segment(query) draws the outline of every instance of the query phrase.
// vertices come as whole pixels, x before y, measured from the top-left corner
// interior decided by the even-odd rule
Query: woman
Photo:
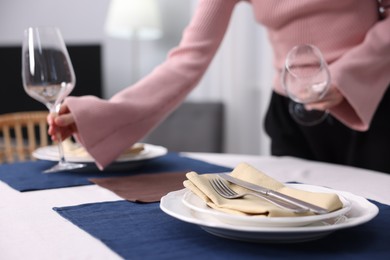
[[[390,17],[379,19],[378,4],[376,0],[354,1],[302,0],[298,1],[286,0],[247,0],[252,6],[256,20],[267,28],[274,51],[274,64],[276,72],[274,83],[274,91],[266,120],[266,129],[272,140],[272,154],[277,155],[289,155],[310,159],[351,165],[390,172],[390,164],[383,154],[390,154],[390,120],[384,121],[381,117],[390,113],[389,107],[383,106],[382,97],[390,98],[385,95],[390,79]],[[57,118],[49,117],[49,133],[55,141],[56,131],[60,131],[63,137],[74,134],[94,158],[98,167],[102,169],[114,160],[128,147],[142,138],[157,125],[184,100],[186,96],[197,84],[206,70],[218,48],[226,31],[234,8],[241,0],[199,0],[197,9],[189,25],[185,30],[180,44],[170,52],[166,60],[147,76],[135,84],[118,93],[109,100],[104,100],[89,96],[67,98],[63,105]],[[308,105],[310,109],[328,110],[331,115],[330,119],[320,125],[313,127],[304,127],[296,124],[287,112],[287,100],[285,92],[280,83],[280,73],[287,52],[294,46],[303,43],[313,44],[320,48],[329,65],[332,79],[331,89],[321,101]],[[385,7],[390,1],[386,0],[382,3]]]

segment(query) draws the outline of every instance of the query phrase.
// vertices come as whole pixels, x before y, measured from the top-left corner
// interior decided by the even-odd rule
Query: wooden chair
[[[0,133],[1,137],[0,144],[0,162],[6,162],[11,163],[17,161],[33,160],[32,153],[35,149],[42,146],[46,146],[49,144],[49,140],[47,132],[47,122],[46,120],[48,113],[47,111],[32,111],[30,112],[19,112],[3,114],[0,115]]]

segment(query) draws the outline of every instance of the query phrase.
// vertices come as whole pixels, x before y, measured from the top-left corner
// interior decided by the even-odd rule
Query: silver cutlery
[[[268,189],[259,185],[256,185],[233,177],[227,174],[218,174],[219,177],[230,182],[240,186],[256,192],[261,194],[265,196],[275,198],[295,205],[309,210],[316,214],[325,214],[330,212],[328,210],[318,206],[312,204],[295,198],[278,192],[273,190]]]
[[[309,211],[309,209],[298,206],[278,199],[253,192],[241,193],[240,194],[231,189],[222,179],[218,178],[213,178],[210,182],[211,185],[216,192],[221,196],[228,199],[234,199],[241,198],[248,195],[252,195],[263,199],[277,206],[286,210],[292,211],[296,213],[304,213],[308,211]]]

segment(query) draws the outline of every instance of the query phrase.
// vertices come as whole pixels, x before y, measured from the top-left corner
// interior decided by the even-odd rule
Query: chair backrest
[[[39,147],[49,145],[49,140],[47,132],[47,122],[46,120],[48,113],[47,111],[30,111],[28,112],[19,112],[3,114],[0,115],[0,133],[1,137],[0,144],[0,162],[10,162],[30,160],[34,159],[31,155],[34,150]]]

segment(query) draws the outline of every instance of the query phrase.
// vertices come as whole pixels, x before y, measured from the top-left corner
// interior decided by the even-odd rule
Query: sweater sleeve
[[[147,76],[135,84],[114,95],[110,100],[103,100],[92,96],[74,97],[68,97],[65,101],[74,117],[78,129],[77,138],[95,160],[97,166],[102,169],[116,159],[123,151],[143,137],[162,121],[165,117],[181,103],[189,92],[196,86],[213,58],[222,40],[228,26],[231,15],[235,5],[240,0],[200,0],[198,6],[190,23],[184,31],[180,44],[169,53],[167,59]]]
[[[378,21],[368,32],[363,42],[346,53],[339,59],[330,65],[330,69],[332,77],[332,82],[341,92],[346,99],[341,104],[329,111],[342,122],[353,129],[360,131],[364,131],[368,130],[372,119],[379,104],[390,82],[390,16],[386,16],[383,20]]]

